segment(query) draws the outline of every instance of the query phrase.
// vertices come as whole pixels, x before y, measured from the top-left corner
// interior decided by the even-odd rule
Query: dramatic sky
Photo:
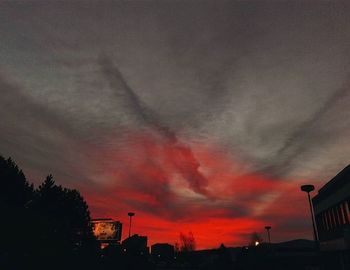
[[[272,225],[272,241],[280,241],[298,238],[312,238],[312,234],[306,195],[299,191],[300,184],[310,183],[319,188],[349,163],[350,75],[350,6],[340,2],[297,1],[293,2],[144,1],[103,2],[99,1],[66,2],[40,1],[0,1],[0,154],[15,159],[30,181],[37,185],[51,172],[58,184],[79,189],[88,203],[93,218],[110,217],[122,221],[125,226],[123,237],[127,235],[127,211],[135,212],[133,232],[148,236],[150,245],[156,242],[175,243],[180,233],[192,231],[200,248],[246,244],[252,231],[264,234],[264,225]]]

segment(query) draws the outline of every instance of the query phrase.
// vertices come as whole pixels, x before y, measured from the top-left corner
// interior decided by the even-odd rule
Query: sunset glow
[[[349,55],[350,33],[349,7],[340,1],[320,1],[290,1],[282,4],[277,1],[0,1],[0,155],[14,159],[36,189],[50,173],[58,186],[78,190],[86,201],[92,218],[110,218],[123,223],[122,241],[128,236],[129,212],[134,212],[132,233],[148,236],[148,245],[159,242],[173,244],[179,240],[180,233],[193,233],[198,249],[252,244],[251,236],[255,231],[266,243],[267,237],[265,226],[271,226],[271,243],[296,239],[312,239],[313,235],[307,198],[299,187],[304,184],[315,185],[312,198],[322,186],[349,164],[350,110]]]
[[[236,161],[224,151],[217,149],[212,145],[193,144],[180,142],[174,143],[167,140],[152,132],[139,133],[130,131],[125,133],[124,138],[119,138],[124,144],[115,146],[110,143],[106,143],[107,147],[101,155],[111,161],[107,164],[103,161],[100,168],[94,163],[95,170],[104,170],[104,185],[100,185],[96,190],[84,189],[84,194],[89,204],[93,217],[111,217],[124,223],[123,238],[127,237],[127,229],[128,223],[127,212],[132,211],[136,213],[133,223],[133,232],[143,235],[148,235],[150,243],[165,242],[175,243],[178,239],[180,232],[193,232],[199,248],[209,248],[216,247],[223,243],[227,245],[238,245],[247,244],[251,233],[256,232],[264,234],[264,226],[270,222],[276,230],[274,236],[275,240],[292,237],[284,232],[288,229],[290,234],[296,237],[310,237],[310,230],[297,228],[290,232],[290,226],[285,222],[289,219],[305,219],[308,213],[303,195],[299,191],[298,186],[303,180],[287,181],[262,175],[244,171],[244,166]],[[192,180],[185,177],[196,177],[196,184],[194,187]]]

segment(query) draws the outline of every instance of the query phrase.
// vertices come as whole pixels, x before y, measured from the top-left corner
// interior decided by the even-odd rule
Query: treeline
[[[1,216],[0,227],[1,236],[0,241],[0,270],[25,269],[65,270],[72,269],[113,269],[128,270],[181,269],[230,269],[231,264],[227,250],[223,246],[214,252],[215,258],[209,257],[205,254],[195,252],[195,240],[193,234],[180,234],[180,241],[176,246],[176,256],[172,255],[167,259],[149,256],[149,254],[139,247],[139,242],[131,243],[126,249],[124,244],[115,244],[101,250],[99,244],[93,235],[88,205],[77,190],[65,188],[55,183],[52,175],[48,175],[44,181],[36,188],[28,182],[23,172],[11,158],[6,159],[0,156],[0,212]]]
[[[0,243],[0,269],[91,269],[98,265],[99,255],[99,246],[92,232],[90,221],[90,215],[87,204],[78,191],[73,189],[68,189],[56,184],[51,174],[50,174],[36,190],[27,180],[24,174],[11,158],[6,159],[0,156],[0,230],[1,234]]]

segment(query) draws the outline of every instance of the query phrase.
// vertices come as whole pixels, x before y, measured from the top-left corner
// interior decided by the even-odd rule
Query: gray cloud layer
[[[0,32],[2,39],[0,46],[1,66],[1,129],[0,151],[7,155],[13,155],[26,166],[39,170],[56,166],[54,162],[65,158],[57,156],[60,151],[81,141],[97,145],[104,139],[104,134],[125,127],[139,127],[140,119],[150,125],[158,125],[151,115],[157,115],[163,126],[168,128],[167,134],[174,136],[170,130],[176,130],[178,138],[190,141],[215,141],[236,159],[245,160],[245,171],[260,171],[289,178],[327,179],[347,164],[350,151],[347,141],[349,134],[349,91],[348,78],[350,38],[349,6],[343,3],[323,3],[317,4],[293,3],[288,4],[243,2],[239,3],[190,2],[158,2],[48,3],[32,2],[28,3],[0,3]],[[127,101],[116,94],[108,79],[101,73],[99,57],[104,52],[118,67],[133,92],[128,92]],[[40,140],[42,149],[36,149]]]

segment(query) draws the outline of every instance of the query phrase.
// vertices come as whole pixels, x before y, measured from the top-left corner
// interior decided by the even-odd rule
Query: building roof
[[[350,182],[350,178],[350,164],[346,167],[328,182],[319,190],[317,195],[313,198],[313,202],[316,203],[323,200],[336,191],[340,189]]]
[[[152,247],[157,246],[169,246],[173,247],[174,246],[168,243],[156,243],[152,245]]]

